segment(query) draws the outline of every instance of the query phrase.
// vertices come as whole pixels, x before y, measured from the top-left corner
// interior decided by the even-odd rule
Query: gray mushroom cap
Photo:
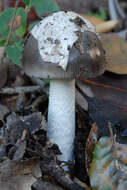
[[[55,64],[49,61],[48,62],[43,59],[43,49],[40,50],[39,45],[42,41],[39,42],[37,38],[31,33],[25,44],[23,59],[23,68],[24,70],[28,75],[40,78],[60,79],[68,78],[66,79],[73,78],[92,78],[97,76],[101,74],[105,71],[106,61],[105,57],[105,53],[100,40],[97,33],[93,29],[83,30],[82,29],[82,25],[89,24],[87,23],[83,23],[86,21],[82,20],[81,16],[76,16],[79,14],[76,14],[75,25],[78,25],[78,30],[74,33],[77,35],[77,39],[75,41],[71,46],[67,45],[67,49],[69,56],[68,55],[67,65],[65,71],[59,64]],[[54,42],[52,42],[52,36],[50,39],[48,36],[49,45],[53,43],[59,43],[58,46],[59,44],[64,42],[57,40]],[[67,38],[71,37],[71,33],[69,37]],[[66,14],[65,11],[64,14]]]

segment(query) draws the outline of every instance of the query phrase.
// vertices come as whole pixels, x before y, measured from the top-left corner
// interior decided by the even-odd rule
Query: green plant
[[[106,20],[106,16],[107,18],[106,13],[104,9],[105,8],[99,8],[99,13],[95,13],[89,12],[88,14],[89,16],[93,16],[97,18],[99,18],[105,20]]]
[[[19,6],[19,0],[17,0],[15,6],[15,8],[9,8],[4,11],[0,14],[0,22],[2,27],[0,29],[0,46],[6,47],[5,48],[5,52],[9,59],[19,66],[21,66],[21,62],[23,49],[24,36],[27,34],[27,30],[30,30],[36,23],[37,25],[37,21],[35,21],[27,26],[28,11],[29,12],[32,6],[35,10],[38,17],[41,17],[45,12],[48,13],[50,13],[59,10],[59,8],[57,4],[51,0],[36,0],[38,1],[32,0],[22,0],[23,3],[24,1],[25,7],[26,8],[20,7]]]

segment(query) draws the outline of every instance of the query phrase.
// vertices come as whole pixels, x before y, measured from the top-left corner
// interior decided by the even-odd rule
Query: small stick
[[[16,13],[18,6],[18,5],[20,1],[21,0],[17,0],[15,4],[14,13],[14,14],[11,24],[9,33],[4,47],[5,47],[5,50],[9,42],[13,29],[15,21]]]
[[[114,154],[116,157],[117,153],[117,149],[116,145],[115,138],[113,135],[112,127],[110,122],[108,122],[108,126],[110,134],[111,142],[112,140],[112,145],[114,149]]]
[[[24,86],[26,87],[22,87],[10,88],[1,88],[0,91],[0,95],[8,94],[9,95],[18,94],[22,92],[23,91],[25,93],[29,93],[37,91],[38,91],[42,88],[39,86]]]

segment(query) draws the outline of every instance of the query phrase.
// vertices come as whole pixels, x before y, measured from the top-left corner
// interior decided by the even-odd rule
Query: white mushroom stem
[[[74,148],[75,128],[75,79],[64,79],[62,80],[51,80],[50,83],[49,99],[48,118],[48,127],[47,134],[49,139],[53,139],[56,144],[58,145],[62,155],[59,156],[59,160],[64,161],[74,160],[74,154],[73,152]]]

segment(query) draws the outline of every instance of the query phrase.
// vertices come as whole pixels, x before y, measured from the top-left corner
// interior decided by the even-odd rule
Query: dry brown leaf
[[[106,52],[107,66],[107,71],[108,71],[118,74],[127,74],[127,43],[122,38],[115,34],[104,34],[106,35],[101,35],[101,39],[103,44],[103,46]]]
[[[104,33],[108,32],[112,30],[117,26],[118,22],[117,20],[108,20],[110,21],[106,21],[97,25],[95,25],[96,29],[97,32],[100,33]]]
[[[90,164],[92,160],[92,154],[94,149],[97,142],[98,134],[98,125],[97,127],[96,123],[93,123],[88,137],[86,143],[85,153],[86,157],[85,159],[86,161],[85,165],[86,164],[87,173],[88,172],[90,165]]]
[[[91,16],[82,14],[80,15],[87,19],[92,23],[94,24],[97,32],[99,33],[103,33],[108,32],[115,28],[118,23],[118,21],[117,20],[113,20],[105,21],[103,19],[94,17],[95,16]]]
[[[97,17],[86,15],[82,14],[80,15],[87,19],[91,22],[96,26],[96,25],[104,23],[104,20],[99,18],[95,18]]]
[[[17,190],[29,190],[31,189],[31,185],[36,181],[36,177],[41,177],[41,173],[39,165],[40,162],[38,158],[35,158],[30,160],[24,161],[17,161],[17,162],[9,160],[6,161],[0,165],[0,185],[1,185],[0,189],[3,190],[12,190],[10,189]]]
[[[103,136],[105,135],[109,135],[109,131],[107,127],[107,124],[109,120],[112,124],[113,128],[113,132],[117,134],[116,137],[117,140],[122,143],[127,143],[127,115],[127,84],[127,78],[126,76],[122,77],[121,76],[112,74],[108,72],[105,73],[105,74],[94,79],[90,80],[79,79],[84,83],[85,87],[86,85],[90,88],[93,94],[93,97],[87,97],[89,96],[84,94],[84,96],[88,102],[89,112],[90,117],[91,117],[93,122],[96,122],[99,128],[99,135]]]

